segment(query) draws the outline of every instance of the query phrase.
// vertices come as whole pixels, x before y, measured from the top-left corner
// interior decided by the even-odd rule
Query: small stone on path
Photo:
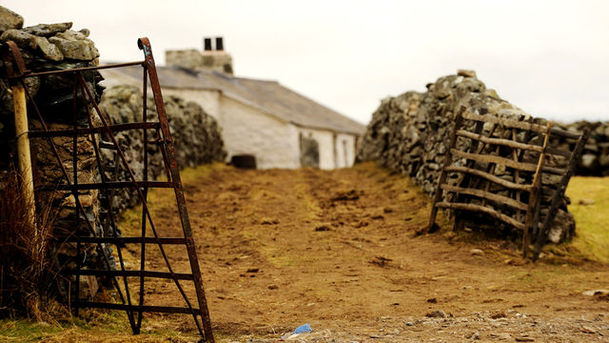
[[[440,310],[435,310],[437,311],[433,311],[426,314],[426,317],[433,318],[446,318],[447,316],[447,315],[444,311]]]

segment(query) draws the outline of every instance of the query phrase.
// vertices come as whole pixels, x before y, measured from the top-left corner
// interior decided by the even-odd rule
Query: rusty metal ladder
[[[76,276],[75,289],[76,298],[71,300],[71,305],[77,315],[79,308],[99,308],[125,311],[134,334],[140,333],[144,312],[191,314],[202,341],[214,342],[201,274],[173,144],[150,43],[147,38],[140,38],[137,43],[146,58],[142,61],[101,66],[39,72],[32,72],[27,70],[19,49],[14,42],[7,42],[8,49],[3,57],[9,78],[13,82],[19,82],[25,89],[28,102],[39,120],[42,130],[30,131],[29,138],[45,138],[59,166],[64,183],[58,186],[57,190],[72,192],[76,208],[76,228],[84,221],[89,233],[87,236],[73,235],[64,240],[61,244],[76,244],[78,255],[76,268],[63,270],[66,274]],[[128,67],[138,65],[143,66],[143,110],[141,122],[114,124],[98,107],[93,92],[86,83],[83,73],[94,72],[100,69]],[[40,109],[23,80],[32,77],[44,77],[59,74],[73,75],[73,128],[64,130],[49,130]],[[172,188],[174,191],[183,237],[161,237],[154,223],[148,202],[148,190],[153,188]],[[117,220],[111,204],[115,190],[124,188],[134,189],[142,206],[140,229],[141,235],[133,237],[120,237],[117,233]],[[150,278],[169,279],[173,281],[185,303],[184,307],[145,305],[145,280]],[[119,303],[80,300],[80,276],[101,276],[109,278],[117,292]],[[130,130],[143,130],[143,179],[138,180],[114,134]],[[77,142],[79,137],[84,137],[92,143],[101,182],[83,184],[78,182],[78,155]],[[106,207],[108,217],[103,224],[95,218],[89,218],[79,198],[79,192],[85,190],[97,190],[103,194],[102,205]],[[158,143],[162,155],[167,181],[152,181],[148,179],[148,144]],[[182,245],[186,247],[191,273],[176,273],[173,269],[164,247],[166,245]],[[119,162],[127,173],[127,180],[113,180],[108,178],[100,149],[110,149],[115,151],[114,167],[115,175]],[[105,268],[97,269],[82,269],[83,244],[93,244],[103,260]],[[146,247],[149,243],[158,246],[168,272],[146,270]],[[127,270],[121,248],[128,244],[140,244],[140,270]],[[64,161],[53,138],[68,137],[73,139],[72,161]],[[148,80],[151,88],[158,116],[158,122],[147,121],[147,102]],[[88,127],[80,127],[77,122],[78,92],[87,109],[94,108],[88,112]],[[196,306],[186,293],[181,281],[193,281],[196,294]],[[107,251],[105,244],[115,245],[120,269],[115,269],[111,261],[113,257]],[[137,278],[138,301],[131,300],[131,286],[128,278]],[[73,167],[71,178],[65,163],[70,162]],[[148,140],[149,129],[154,131],[155,140]],[[106,226],[100,235],[94,228]],[[102,126],[95,126],[96,119]],[[152,235],[148,236],[148,227]]]

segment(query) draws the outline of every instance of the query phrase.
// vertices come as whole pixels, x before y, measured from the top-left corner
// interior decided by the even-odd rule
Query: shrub
[[[50,248],[52,233],[52,226],[55,215],[50,205],[38,205],[36,225],[32,226],[26,208],[19,175],[13,165],[0,181],[0,317],[23,315],[38,321],[53,321],[50,314],[59,310],[59,305],[53,300],[58,288],[58,275],[51,261]]]

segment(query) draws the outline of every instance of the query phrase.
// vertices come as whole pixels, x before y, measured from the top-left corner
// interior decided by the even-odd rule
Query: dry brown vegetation
[[[53,314],[66,311],[52,299],[56,292],[56,275],[49,256],[50,243],[54,213],[50,205],[44,204],[39,204],[39,215],[36,219],[37,225],[32,226],[25,205],[24,196],[22,192],[17,171],[12,167],[3,181],[4,187],[0,193],[0,313],[2,317],[17,315],[26,316],[36,321],[53,321]]]

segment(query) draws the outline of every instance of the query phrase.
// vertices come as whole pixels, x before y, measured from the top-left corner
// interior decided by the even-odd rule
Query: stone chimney
[[[222,37],[215,37],[215,49],[212,48],[212,38],[206,37],[204,39],[204,48],[202,52],[196,49],[182,50],[166,50],[166,66],[177,66],[193,70],[214,70],[233,75],[233,64],[231,55],[224,50],[224,43]]]

